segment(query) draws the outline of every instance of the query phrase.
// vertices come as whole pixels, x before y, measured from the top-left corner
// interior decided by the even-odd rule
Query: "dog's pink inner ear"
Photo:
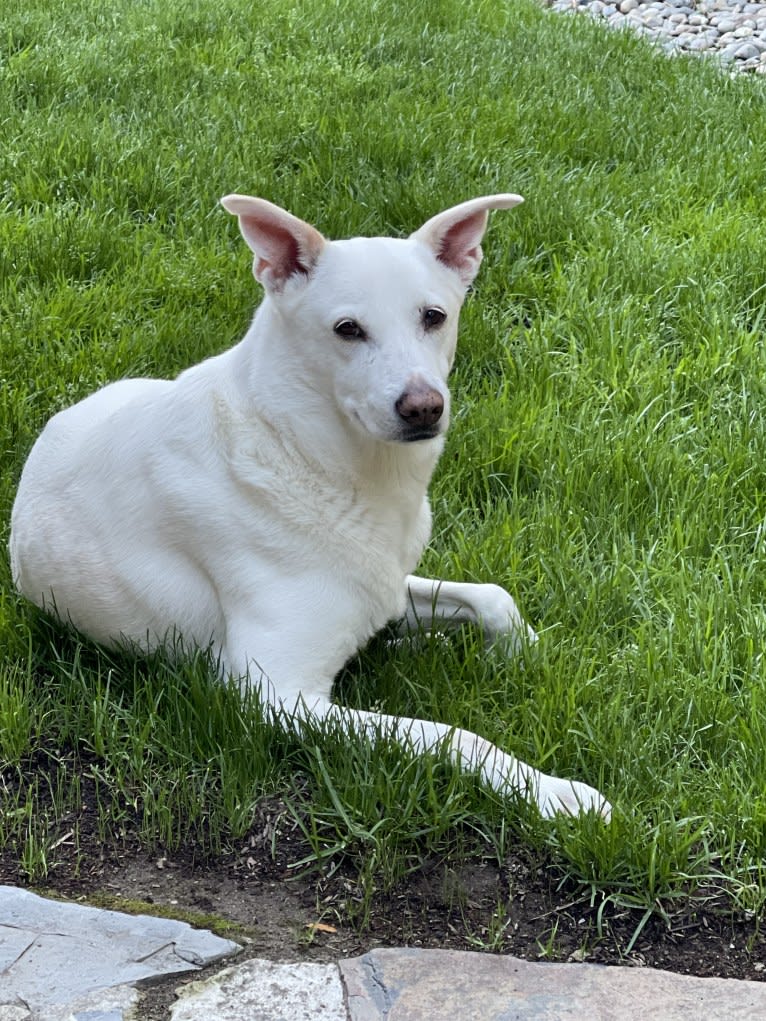
[[[258,280],[271,289],[279,290],[289,278],[299,274],[308,276],[316,263],[324,243],[320,234],[313,228],[301,221],[296,221],[285,224],[266,218],[247,216],[239,217],[242,232],[254,253],[254,274]]]
[[[291,232],[278,224],[255,220],[242,216],[241,221],[243,234],[253,242],[252,247],[255,255],[254,270],[257,279],[275,286],[283,283],[292,276],[299,273],[308,275],[315,261],[311,252],[303,250],[300,240]]]
[[[254,275],[267,289],[279,291],[289,279],[298,275],[307,276],[312,272],[326,242],[314,227],[266,200],[240,195],[225,196],[221,201],[227,210],[238,217],[241,232],[254,255]]]
[[[488,216],[486,211],[480,211],[470,216],[459,220],[447,228],[440,237],[435,238],[435,252],[438,259],[459,274],[466,284],[470,284],[478,271],[482,258],[481,240],[486,230]]]
[[[431,219],[413,236],[426,243],[432,250],[439,261],[457,273],[466,287],[471,284],[477,273],[482,259],[481,241],[487,227],[488,211],[486,207],[480,207],[477,201],[446,211]]]
[[[470,200],[436,215],[426,222],[412,237],[428,245],[438,260],[456,272],[466,287],[472,282],[478,271],[482,257],[481,242],[487,226],[488,211],[492,209],[508,209],[522,202],[521,196],[504,193]]]

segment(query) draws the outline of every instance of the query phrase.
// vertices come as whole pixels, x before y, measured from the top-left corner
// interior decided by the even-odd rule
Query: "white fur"
[[[520,197],[500,194],[467,202],[436,216],[408,239],[363,238],[328,243],[314,228],[264,200],[229,195],[222,204],[238,216],[243,235],[254,252],[254,272],[267,291],[247,334],[237,346],[181,373],[174,381],[138,379],[115,382],[50,420],[24,467],[12,517],[11,554],[13,575],[20,592],[103,644],[126,640],[149,649],[173,634],[216,653],[225,673],[261,684],[264,699],[294,715],[334,716],[351,729],[391,736],[422,752],[446,743],[453,756],[505,795],[520,792],[535,801],[544,815],[594,809],[609,818],[610,806],[597,791],[583,784],[548,777],[473,734],[443,724],[342,709],[329,703],[333,678],[365,641],[391,619],[481,623],[489,639],[504,638],[511,649],[533,636],[507,592],[496,586],[439,582],[411,577],[431,531],[428,483],[441,450],[450,412],[447,379],[454,357],[459,312],[466,290],[478,270],[488,209],[515,206]],[[447,313],[443,324],[426,328],[425,309]],[[338,336],[337,324],[358,325],[363,336]]]

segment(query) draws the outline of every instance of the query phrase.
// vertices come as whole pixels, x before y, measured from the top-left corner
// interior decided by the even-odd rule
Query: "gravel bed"
[[[583,14],[606,20],[610,27],[631,29],[653,39],[670,53],[690,53],[712,56],[730,70],[766,74],[766,3],[732,2],[728,0],[701,0],[691,3],[687,0],[618,0],[612,3],[601,0],[553,0],[547,4],[554,11],[562,13]]]

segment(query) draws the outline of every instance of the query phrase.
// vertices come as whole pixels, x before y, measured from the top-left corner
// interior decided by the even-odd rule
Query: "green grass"
[[[474,195],[509,189],[527,196],[522,209],[492,217],[484,267],[466,307],[454,381],[455,421],[432,491],[436,525],[423,573],[501,583],[514,592],[543,639],[523,664],[485,656],[475,635],[394,648],[378,639],[340,679],[348,702],[467,725],[547,771],[601,786],[616,806],[611,827],[584,820],[544,825],[522,806],[503,806],[443,764],[411,760],[393,748],[348,747],[320,732],[302,744],[266,726],[257,706],[212,683],[205,657],[137,662],[79,644],[16,598],[6,559],[0,560],[0,841],[37,880],[55,864],[58,840],[82,807],[81,776],[95,786],[100,833],[113,840],[125,818],[138,819],[146,846],[194,845],[212,855],[247,832],[259,796],[276,791],[288,796],[313,862],[342,858],[358,871],[366,891],[393,885],[430,852],[461,860],[481,847],[502,858],[513,843],[524,843],[560,873],[611,902],[664,911],[696,890],[719,891],[731,906],[759,912],[766,894],[765,452],[766,324],[766,93],[763,80],[727,77],[708,62],[666,58],[638,38],[551,14],[524,0],[437,3],[204,0],[6,4],[0,21],[0,542],[5,545],[15,484],[33,439],[51,413],[121,375],[169,375],[239,339],[257,299],[245,248],[216,199],[233,190],[263,195],[317,224],[328,236],[410,231],[440,208]]]

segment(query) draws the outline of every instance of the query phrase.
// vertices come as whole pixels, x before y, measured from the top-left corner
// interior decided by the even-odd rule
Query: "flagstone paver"
[[[350,1021],[434,1021],[438,1019],[468,1021],[644,1021],[761,1021],[766,1018],[766,983],[683,976],[655,969],[524,961],[517,958],[462,951],[379,949],[339,964],[346,987]]]
[[[226,970],[205,982],[195,982],[181,990],[181,998],[171,1011],[171,1021],[200,1021],[204,1018],[214,1018],[218,1021],[326,1021],[347,1021],[343,988],[337,964],[282,964],[261,960],[251,960]]]
[[[132,915],[44,898],[22,889],[0,885],[0,1012],[0,1021],[25,1021],[44,1009],[46,1018],[54,1019],[59,1009],[64,1010],[62,1016],[80,1021],[103,1021],[98,1015],[106,1013],[105,1021],[122,1020],[127,1004],[134,999],[131,986],[163,975],[192,971],[239,951],[239,945],[179,921],[142,915]],[[115,988],[111,1004],[105,991]]]

